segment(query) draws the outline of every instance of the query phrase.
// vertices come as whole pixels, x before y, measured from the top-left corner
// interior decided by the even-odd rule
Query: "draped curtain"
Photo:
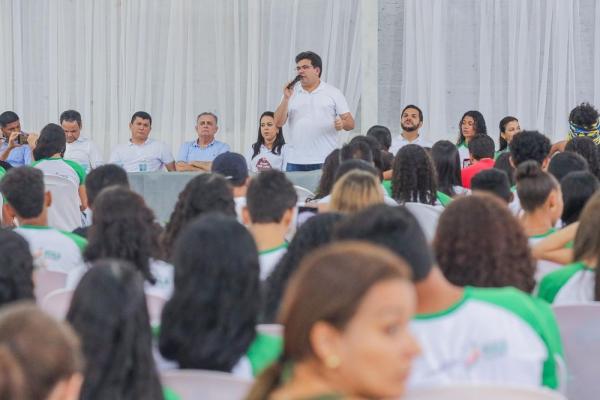
[[[457,140],[459,119],[466,110],[479,109],[486,119],[488,131],[497,141],[499,120],[506,115],[516,115],[522,128],[540,130],[553,140],[564,139],[568,128],[568,116],[571,109],[580,102],[589,101],[600,107],[600,2],[590,0],[380,0],[380,30],[379,107],[380,121],[398,132],[400,111],[405,104],[415,103],[423,109],[425,116],[423,133],[432,141],[442,139]]]
[[[60,113],[70,107],[81,111],[83,119],[83,134],[93,139],[108,158],[111,147],[129,139],[128,123],[133,112],[140,110],[148,111],[153,117],[152,137],[170,143],[175,154],[181,142],[197,137],[194,130],[196,115],[204,111],[215,112],[220,119],[217,139],[227,142],[237,151],[245,152],[256,139],[259,115],[266,110],[274,110],[280,101],[283,84],[295,76],[294,55],[303,50],[316,51],[323,59],[323,79],[342,90],[356,115],[360,96],[360,69],[359,0],[0,0],[0,110],[14,110],[20,115],[24,131],[39,131],[47,122],[57,122]]]

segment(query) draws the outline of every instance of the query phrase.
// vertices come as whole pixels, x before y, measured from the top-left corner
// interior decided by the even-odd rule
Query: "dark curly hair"
[[[480,134],[487,135],[487,129],[484,117],[479,111],[475,110],[471,110],[464,113],[459,122],[459,133],[457,141],[457,147],[465,142],[465,138],[462,132],[462,124],[465,118],[469,117],[473,118],[474,122],[475,130],[475,135]]]
[[[335,182],[335,175],[338,168],[341,162],[340,159],[340,149],[335,149],[325,158],[323,166],[321,171],[321,175],[318,186],[315,192],[315,196],[312,200],[320,199],[325,197],[330,194],[332,189]]]
[[[153,284],[157,281],[152,274],[149,266],[151,257],[160,258],[159,244],[160,226],[156,223],[154,213],[148,208],[140,195],[127,188],[119,186],[113,186],[103,190],[95,200],[94,205],[93,223],[89,230],[88,243],[83,255],[86,261],[93,261],[104,258],[113,258],[125,260],[134,264],[142,274],[146,280]]]
[[[460,157],[458,150],[454,144],[447,140],[441,140],[434,144],[431,151],[431,155],[436,169],[438,181],[438,190],[452,197],[456,194],[454,187],[457,186],[462,186],[461,169]]]
[[[33,259],[27,241],[21,236],[15,232],[7,230],[0,229],[0,305],[4,305],[19,300],[34,299],[33,283],[32,279],[33,269]]]
[[[525,130],[518,133],[513,137],[510,148],[510,156],[515,167],[524,162],[529,160],[533,160],[542,165],[550,153],[551,145],[550,140],[543,134],[537,131],[531,131]]]
[[[185,228],[176,242],[174,255],[175,277],[175,288],[173,296],[166,304],[162,313],[159,347],[162,355],[167,359],[176,361],[181,369],[203,369],[229,372],[246,352],[256,335],[255,328],[260,307],[259,268],[258,254],[253,238],[244,226],[233,217],[215,213],[201,216]]]
[[[489,194],[478,194],[454,200],[443,212],[439,220],[433,246],[439,266],[449,281],[460,286],[498,287],[513,286],[526,292],[531,292],[535,285],[534,277],[536,266],[528,245],[528,240],[522,227],[506,206],[497,198]]]
[[[432,205],[435,204],[437,197],[437,175],[433,162],[425,150],[420,145],[410,144],[401,148],[398,152],[394,160],[391,183],[392,193],[392,198],[401,203],[410,202],[418,202]]]
[[[342,219],[341,214],[331,213],[325,213],[314,216],[307,221],[299,228],[290,244],[286,253],[278,263],[274,270],[265,283],[265,303],[263,307],[262,318],[263,322],[271,322],[275,321],[280,304],[288,282],[293,273],[295,272],[303,257],[313,250],[322,246],[332,241],[334,225]]]
[[[565,147],[565,151],[579,154],[587,161],[590,172],[600,180],[600,157],[597,146],[591,138],[585,137],[576,137],[567,142]]]
[[[67,316],[68,320],[80,338],[85,359],[85,376],[80,399],[84,400],[105,399],[163,399],[162,389],[152,354],[152,336],[145,298],[143,279],[133,265],[123,260],[98,260],[82,278],[74,293]]]
[[[599,112],[590,103],[584,102],[574,108],[570,113],[569,118],[569,122],[577,125],[581,127],[588,128],[593,126],[597,123],[600,116]]]
[[[193,219],[202,214],[209,212],[221,212],[226,215],[232,216],[236,216],[235,204],[231,190],[226,179],[219,174],[205,173],[197,176],[188,182],[183,191],[180,192],[179,196],[169,220],[161,237],[161,243],[163,255],[166,259],[170,259],[173,249],[174,244],[182,228]]]

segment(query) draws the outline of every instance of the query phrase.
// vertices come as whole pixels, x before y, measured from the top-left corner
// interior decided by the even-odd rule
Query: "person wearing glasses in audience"
[[[210,112],[204,112],[198,115],[196,125],[197,139],[185,142],[181,145],[177,159],[176,167],[178,171],[210,171],[210,166],[213,160],[220,154],[230,151],[230,146],[226,143],[215,140],[215,136],[218,130],[218,117],[214,114]]]
[[[349,131],[354,128],[354,120],[344,96],[340,90],[326,83],[321,80],[322,68],[322,61],[320,56],[309,50],[298,54],[295,59],[298,77],[291,82],[285,85],[281,102],[275,112],[275,123],[278,128],[287,123],[287,129],[290,147],[287,157],[286,171],[307,171],[321,169],[323,163],[328,154],[338,146],[337,132],[342,130]]]

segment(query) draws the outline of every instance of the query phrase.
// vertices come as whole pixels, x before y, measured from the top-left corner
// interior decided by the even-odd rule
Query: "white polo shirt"
[[[404,138],[402,134],[398,134],[398,135],[392,138],[392,142],[389,151],[391,153],[395,156],[399,149],[409,144],[414,144],[418,145],[422,147],[432,147],[432,143],[424,138],[421,134],[413,141],[409,141]]]
[[[103,164],[102,157],[95,143],[91,140],[80,136],[78,139],[71,143],[66,143],[66,150],[64,156],[65,159],[73,161],[80,165],[87,172]]]
[[[152,172],[161,170],[165,165],[175,161],[169,149],[165,143],[150,138],[143,144],[137,145],[130,141],[125,144],[120,144],[116,146],[111,155],[110,162],[122,166],[128,172]]]
[[[316,164],[323,163],[328,154],[338,147],[337,138],[337,132],[334,125],[337,116],[350,112],[346,99],[340,90],[322,81],[313,92],[308,92],[302,88],[301,84],[296,84],[293,94],[289,101],[286,136],[289,140],[289,146],[287,156],[287,162],[297,164]]]

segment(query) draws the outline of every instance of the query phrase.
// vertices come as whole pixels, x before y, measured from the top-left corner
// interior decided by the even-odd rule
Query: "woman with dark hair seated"
[[[288,248],[287,253],[283,256],[266,282],[264,287],[265,295],[265,301],[262,312],[262,321],[266,323],[274,322],[276,318],[285,289],[290,278],[296,270],[302,258],[312,251],[331,242],[333,237],[334,225],[343,218],[341,214],[333,213],[323,213],[310,218],[297,231]]]
[[[470,159],[468,145],[472,138],[479,134],[483,135],[487,135],[487,129],[485,120],[482,114],[476,110],[471,110],[464,113],[459,123],[459,133],[456,145],[459,152],[461,165],[463,168],[469,165]]]
[[[415,202],[433,205],[438,202],[437,187],[437,175],[434,164],[424,148],[418,145],[410,144],[401,148],[396,155],[393,166],[391,185],[392,198],[401,204],[408,202]]]
[[[442,140],[435,143],[431,150],[431,157],[437,172],[438,194],[438,198],[443,199],[442,204],[447,205],[453,196],[466,194],[470,191],[462,187],[461,165],[459,153],[456,147],[452,142],[446,140]]]
[[[252,145],[250,150],[246,157],[249,171],[255,173],[265,170],[274,169],[284,171],[286,170],[286,146],[282,127],[277,127],[274,120],[274,112],[270,111],[264,111],[260,117],[259,122],[258,134],[256,142]]]
[[[406,263],[384,248],[362,242],[346,242],[332,245],[316,251],[304,260],[287,289],[279,319],[284,327],[284,350],[280,359],[259,376],[247,399],[252,400],[275,399],[368,399],[399,398],[404,392],[412,360],[419,352],[419,348],[409,329],[409,324],[415,310],[416,296]]]
[[[108,258],[120,259],[131,262],[140,272],[146,281],[145,289],[146,293],[169,299],[173,290],[173,266],[160,260],[159,236],[162,230],[155,220],[154,213],[149,209],[140,195],[125,187],[115,186],[104,189],[94,201],[93,223],[90,228],[88,235],[88,244],[83,254],[85,261],[92,262],[99,259]],[[86,269],[79,269],[70,274],[67,280],[67,287],[74,287]]]
[[[170,259],[173,251],[173,247],[180,232],[189,222],[200,215],[210,212],[221,212],[226,215],[232,216],[236,216],[235,204],[230,186],[225,178],[218,174],[213,174],[207,173],[196,176],[187,183],[183,191],[180,192],[178,199],[164,231],[161,236],[161,244],[165,259]]]
[[[440,217],[433,245],[439,267],[450,282],[459,286],[496,287],[513,286],[526,292],[531,292],[535,285],[534,277],[536,265],[528,246],[528,240],[517,219],[512,215],[507,206],[494,196],[487,194],[478,194],[455,200],[446,208]]]
[[[90,270],[84,275],[76,289],[67,315],[67,319],[80,337],[86,362],[84,383],[82,389],[81,400],[108,399],[163,399],[163,394],[152,354],[152,337],[143,286],[143,278],[132,264],[122,261],[106,259],[95,262]]]
[[[33,262],[33,258],[27,241],[20,235],[12,231],[0,229],[0,306],[2,306],[15,301],[29,299],[34,301],[34,287],[32,276],[34,267]]]
[[[280,339],[256,333],[255,328],[260,307],[259,266],[257,249],[251,234],[234,217],[217,214],[209,214],[200,217],[185,228],[177,240],[173,257],[175,268],[175,289],[172,297],[166,304],[162,313],[159,342],[160,352],[165,359],[175,361],[181,369],[199,369],[229,372],[241,377],[250,378],[255,375],[276,358],[280,350]]]

